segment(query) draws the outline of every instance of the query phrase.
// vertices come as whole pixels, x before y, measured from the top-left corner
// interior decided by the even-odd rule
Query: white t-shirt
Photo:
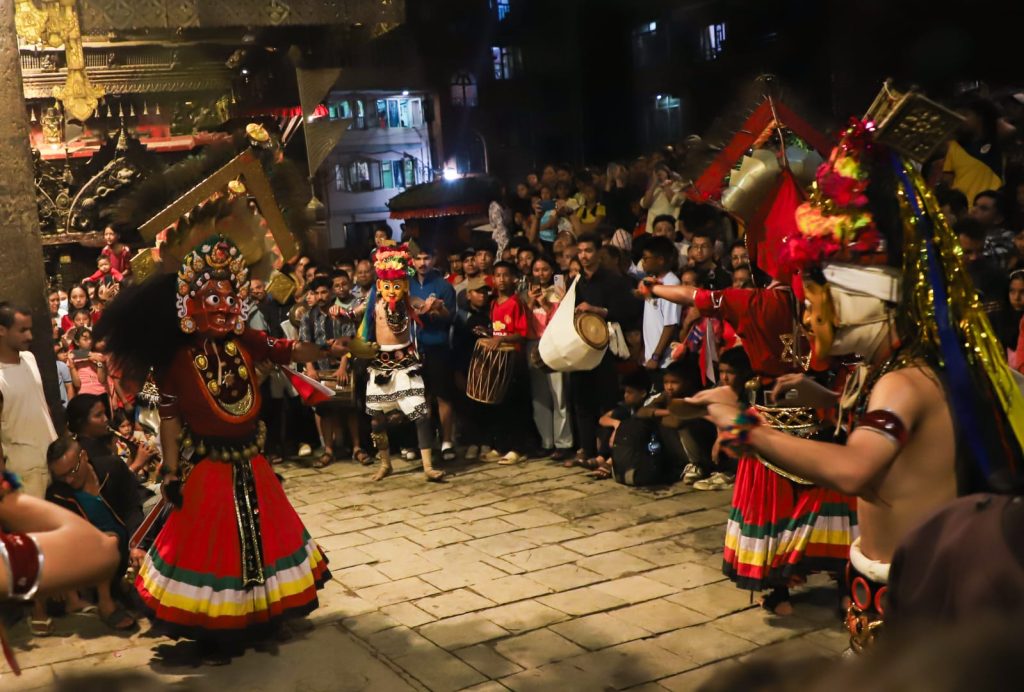
[[[661,337],[664,327],[681,324],[682,309],[680,305],[661,298],[644,301],[643,324],[644,358],[646,363],[652,357]],[[680,285],[680,280],[674,273],[668,272],[661,279],[662,283],[669,286]],[[661,368],[666,367],[670,361],[670,349],[666,348],[661,359]]]
[[[46,449],[57,437],[48,409],[36,360],[31,352],[22,351],[19,364],[0,363],[0,393],[3,397],[3,409],[0,421],[0,437],[7,460],[7,469],[21,476],[27,494],[42,498],[47,481]]]

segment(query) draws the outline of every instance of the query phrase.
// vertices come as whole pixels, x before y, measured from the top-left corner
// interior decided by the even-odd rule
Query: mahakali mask
[[[232,333],[240,334],[245,329],[246,309],[239,297],[239,292],[246,284],[248,277],[248,269],[240,251],[231,241],[220,235],[206,241],[186,256],[178,273],[178,287],[177,307],[182,331],[186,333],[197,333],[214,338],[223,338]]]

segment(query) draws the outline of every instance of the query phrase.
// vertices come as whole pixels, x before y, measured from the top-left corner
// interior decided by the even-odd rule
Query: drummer
[[[631,283],[623,277],[601,267],[598,254],[601,244],[600,237],[594,234],[584,234],[577,241],[578,255],[583,271],[576,289],[576,313],[587,312],[595,314],[610,322],[619,322],[628,332],[628,325],[639,321],[643,308],[641,300],[634,295]],[[580,449],[577,453],[577,460],[584,463],[596,463],[598,431],[598,419],[604,412],[612,409],[618,401],[618,386],[614,356],[610,348],[598,366],[590,371],[572,372],[570,380],[572,407]]]
[[[479,341],[482,346],[489,349],[512,348],[516,351],[513,379],[504,401],[494,406],[494,411],[487,419],[491,425],[494,450],[480,458],[485,461],[496,461],[501,464],[512,465],[526,460],[527,455],[521,453],[525,442],[532,439],[531,399],[524,355],[522,347],[527,335],[527,320],[526,311],[516,294],[517,286],[517,270],[511,263],[502,261],[494,264],[494,278],[495,296],[491,303],[490,312],[492,335]]]
[[[453,325],[452,345],[456,384],[460,395],[458,408],[460,439],[465,446],[464,460],[474,461],[482,454],[486,456],[491,450],[491,442],[487,433],[486,422],[494,407],[474,401],[465,396],[469,367],[478,339],[490,337],[491,331],[490,306],[492,289],[482,276],[474,276],[463,283],[466,305],[458,310]]]

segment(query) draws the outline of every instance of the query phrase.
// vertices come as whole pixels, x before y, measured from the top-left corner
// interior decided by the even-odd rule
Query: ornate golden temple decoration
[[[79,18],[76,0],[42,0],[42,10],[31,0],[17,0],[15,21],[18,35],[26,43],[49,46],[54,49],[64,44],[67,67],[67,79],[66,84],[54,87],[52,96],[63,103],[67,118],[83,122],[92,116],[105,92],[103,88],[91,84],[86,73]]]

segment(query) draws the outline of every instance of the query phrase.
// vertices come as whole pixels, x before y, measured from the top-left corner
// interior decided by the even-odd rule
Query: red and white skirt
[[[234,637],[243,632],[258,635],[280,619],[308,614],[318,606],[317,592],[330,577],[325,556],[307,532],[266,459],[259,454],[247,462],[224,462],[205,459],[195,466],[183,485],[183,507],[172,512],[142,563],[135,584],[144,605],[159,628],[173,636],[196,638]],[[239,489],[247,481],[248,495]]]

